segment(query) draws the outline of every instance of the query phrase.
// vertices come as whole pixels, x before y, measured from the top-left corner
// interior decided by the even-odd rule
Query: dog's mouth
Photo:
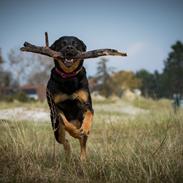
[[[64,57],[63,62],[66,67],[71,67],[77,60],[78,62],[78,59],[74,59],[79,53],[79,51],[74,51],[76,52],[65,52],[63,53]]]
[[[70,67],[71,67],[74,62],[74,59],[69,59],[65,58],[63,62],[65,66]]]

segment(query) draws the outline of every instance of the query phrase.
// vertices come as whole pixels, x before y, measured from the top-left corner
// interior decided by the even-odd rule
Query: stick
[[[64,58],[61,54],[60,52],[55,52],[57,51],[52,50],[48,47],[42,47],[33,45],[27,42],[25,42],[24,45],[25,46],[19,49],[22,51],[30,52],[35,53],[36,53],[44,55],[55,58],[59,59],[63,59]]]
[[[64,56],[59,52],[53,50],[46,46],[47,47],[42,47],[33,45],[27,42],[25,42],[24,45],[25,46],[19,49],[22,51],[31,52],[40,54],[45,55],[51,57],[52,57],[57,60],[64,59]],[[127,53],[116,51],[118,50],[112,49],[96,49],[98,50],[93,50],[85,52],[79,54],[75,57],[72,59],[85,59],[94,58],[102,56],[110,56],[108,55],[117,56],[127,56]],[[45,32],[45,40],[47,46],[48,44],[48,36]]]
[[[92,58],[94,58],[102,56],[110,56],[108,55],[115,56],[127,56],[127,53],[120,52],[114,49],[96,49],[98,50],[93,50],[82,53],[77,57],[85,59]]]
[[[49,33],[45,32],[45,43],[46,47],[50,47],[49,46],[48,34]]]

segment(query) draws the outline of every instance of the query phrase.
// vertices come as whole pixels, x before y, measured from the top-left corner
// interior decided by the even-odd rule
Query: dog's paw
[[[90,130],[86,128],[81,127],[80,130],[80,135],[82,136],[85,135],[83,136],[88,136],[90,132]]]

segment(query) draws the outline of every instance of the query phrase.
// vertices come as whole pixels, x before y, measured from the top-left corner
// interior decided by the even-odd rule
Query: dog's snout
[[[70,46],[70,45],[66,47],[66,50],[69,51],[73,51],[74,47],[73,49],[73,46]]]
[[[76,50],[77,49],[72,46],[72,45],[68,45],[62,50],[66,58],[70,59],[71,58],[75,56],[76,54],[77,56],[78,51]]]

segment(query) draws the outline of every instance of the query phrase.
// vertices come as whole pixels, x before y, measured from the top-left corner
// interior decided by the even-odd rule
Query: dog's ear
[[[78,40],[81,42],[82,47],[82,51],[84,52],[88,49],[87,48],[83,41],[82,40]]]
[[[55,51],[57,51],[57,47],[58,41],[57,39],[49,48]]]
[[[53,43],[49,48],[55,51],[55,44]]]
[[[50,49],[51,49],[55,51],[59,51],[61,47],[61,40],[64,38],[62,37],[61,37],[55,41],[50,47]]]

